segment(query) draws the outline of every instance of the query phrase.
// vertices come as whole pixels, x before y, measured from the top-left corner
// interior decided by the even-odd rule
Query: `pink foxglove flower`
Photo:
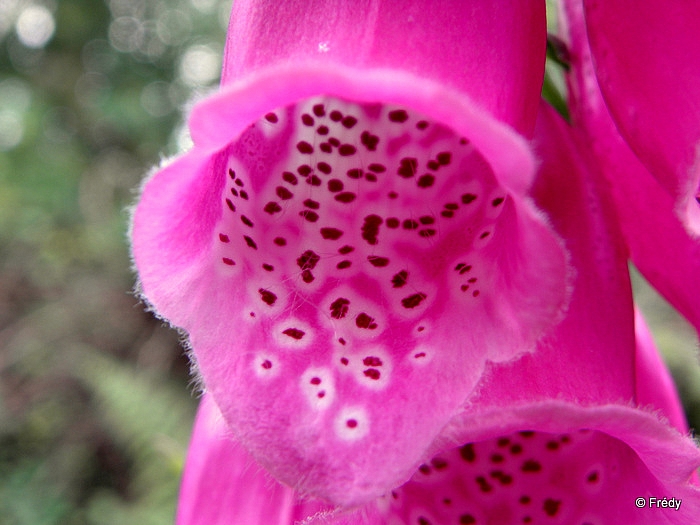
[[[634,152],[673,200],[676,214],[695,237],[700,236],[700,54],[700,32],[697,27],[700,16],[700,3],[692,1],[667,2],[658,0],[625,1],[584,0],[585,15],[598,81],[610,112],[621,134]]]
[[[631,259],[648,281],[700,331],[700,237],[691,233],[692,213],[678,215],[678,199],[687,198],[682,210],[687,211],[698,205],[692,193],[679,191],[690,183],[697,186],[700,173],[696,159],[693,169],[680,158],[691,150],[698,154],[697,146],[691,145],[691,135],[696,132],[694,142],[700,141],[700,86],[691,91],[683,82],[700,82],[700,72],[697,67],[695,77],[688,76],[688,68],[692,69],[696,56],[682,51],[673,38],[698,38],[693,18],[676,16],[682,7],[697,6],[692,1],[665,5],[659,12],[635,7],[619,20],[618,28],[609,35],[594,23],[618,2],[609,2],[595,8],[589,18],[589,31],[600,39],[613,38],[640,17],[653,13],[654,23],[634,35],[628,47],[620,46],[614,48],[622,57],[612,58],[613,51],[598,57],[599,64],[608,60],[620,62],[631,52],[654,68],[650,70],[638,69],[636,60],[619,67],[629,75],[613,82],[613,76],[602,78],[599,88],[587,39],[583,7],[579,0],[565,1],[563,22],[567,29],[564,38],[569,43],[572,67],[569,76],[570,109],[574,126],[585,135],[608,182],[607,189],[612,196]],[[647,48],[651,39],[659,39],[662,27],[676,35],[653,52]],[[607,108],[599,89],[607,87],[611,92]],[[608,107],[618,114],[617,128],[608,112]],[[655,77],[656,82],[642,82],[641,74]],[[621,138],[619,130],[626,135],[632,148]],[[665,83],[678,80],[677,90]],[[605,66],[606,75],[614,75],[611,66]],[[628,93],[620,91],[635,79]],[[670,73],[652,72],[663,67]],[[671,25],[668,16],[676,17]],[[607,28],[607,21],[602,19],[603,27]]]
[[[700,462],[700,452],[686,434],[687,428],[673,384],[640,317],[633,315],[625,258],[611,207],[593,167],[585,165],[591,154],[571,137],[569,128],[549,110],[544,108],[537,135],[538,150],[544,161],[535,189],[538,204],[547,210],[556,229],[566,241],[576,273],[571,305],[564,320],[539,343],[537,351],[513,362],[492,364],[458,418],[454,418],[442,438],[408,482],[362,508],[348,513],[298,498],[294,491],[275,483],[233,439],[211,398],[205,397],[200,408],[182,488],[178,525],[268,524],[385,525],[499,525],[534,524],[599,525],[617,523],[636,525],[661,523],[691,525],[700,513],[700,491],[688,482]]]
[[[561,318],[567,304],[569,275],[564,246],[527,195],[535,174],[535,161],[524,138],[533,131],[543,70],[544,48],[544,6],[538,2],[426,1],[345,2],[339,1],[280,2],[243,0],[234,3],[220,92],[197,104],[189,121],[194,148],[157,171],[145,185],[132,222],[133,253],[143,295],[155,312],[187,332],[197,371],[236,439],[275,477],[300,491],[344,505],[363,504],[409,479],[447,423],[455,417],[491,363],[505,363],[533,351],[542,335]]]

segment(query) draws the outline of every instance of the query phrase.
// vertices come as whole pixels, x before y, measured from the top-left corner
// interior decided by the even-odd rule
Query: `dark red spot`
[[[416,354],[413,357],[417,359],[426,357],[426,356],[425,352],[420,352]]]
[[[469,193],[468,193],[461,195],[461,199],[464,204],[469,204],[474,201],[477,197],[477,195]]]
[[[331,317],[335,319],[342,319],[347,315],[349,308],[350,301],[345,298],[339,298],[331,303],[330,307]]]
[[[524,472],[532,472],[530,473],[538,472],[542,469],[540,463],[534,460],[528,460],[523,463],[521,470]]]
[[[480,239],[484,239],[490,235],[490,232],[488,231],[484,231],[479,237]]]
[[[321,117],[325,115],[325,108],[323,104],[315,104],[312,109],[314,114],[318,117]]]
[[[267,289],[260,288],[258,291],[260,295],[263,302],[270,306],[274,305],[277,299],[277,295]]]
[[[493,488],[492,485],[488,482],[486,478],[482,476],[476,476],[475,480],[479,486],[479,490],[485,493],[491,492]]]
[[[477,297],[480,293],[479,290],[476,290],[472,293],[473,297]]]
[[[283,180],[293,185],[297,185],[298,181],[297,177],[292,173],[288,171],[284,171],[282,175]]]
[[[347,176],[353,179],[361,179],[364,173],[362,169],[356,168],[352,168],[347,171]]]
[[[343,235],[343,231],[336,228],[326,227],[320,229],[321,236],[325,239],[330,240],[337,240]]]
[[[278,118],[276,114],[271,112],[265,115],[265,120],[266,120],[271,123],[276,123],[278,122]]]
[[[341,123],[345,128],[350,129],[356,125],[357,121],[356,117],[350,116],[346,116],[342,119]]]
[[[273,241],[276,245],[281,247],[286,246],[286,239],[285,239],[281,237],[276,237]]]
[[[342,182],[343,181],[341,181],[337,179],[332,179],[328,181],[328,188],[330,192],[336,193],[342,190],[344,186]]]
[[[418,469],[421,473],[425,475],[429,475],[431,472],[431,471],[430,467],[426,464],[421,464]]]
[[[307,199],[302,203],[308,208],[316,210],[319,209],[320,205],[318,202],[311,199]]]
[[[472,266],[470,265],[465,265],[464,267],[460,269],[459,274],[462,275],[468,272],[472,269]]]
[[[348,419],[346,422],[346,426],[349,428],[356,428],[358,423],[357,422],[356,420],[352,419]]]
[[[311,185],[312,186],[321,186],[322,182],[320,178],[316,175],[314,174],[312,175],[306,179],[307,184]]]
[[[316,130],[318,134],[324,136],[328,134],[329,133],[329,129],[327,126],[323,125],[321,125]]]
[[[366,148],[367,150],[371,151],[375,151],[379,142],[379,136],[373,135],[368,131],[363,131],[360,138],[361,142]]]
[[[534,431],[529,430],[527,431],[520,431],[519,433],[522,437],[529,438],[534,437],[535,433]]]
[[[350,253],[354,251],[354,247],[347,245],[346,245],[337,250],[339,254],[346,254]]]
[[[265,360],[261,365],[262,368],[270,370],[268,369],[272,368],[272,364],[271,361],[267,360]]]
[[[226,201],[226,203],[228,207],[231,211],[235,212],[236,210],[235,206],[231,200],[227,198]]]
[[[250,227],[254,227],[254,226],[253,222],[244,215],[241,215],[241,220],[246,226]]]
[[[352,192],[344,192],[340,193],[335,196],[335,200],[342,203],[350,203],[355,200],[356,196],[356,194]]]
[[[502,197],[498,197],[500,198],[495,198],[492,202],[492,206],[495,207],[499,206],[500,205],[504,202],[505,199]]]
[[[320,391],[317,395],[318,398],[322,398],[325,397],[325,391]]]
[[[424,225],[427,225],[432,224],[435,222],[435,218],[431,216],[422,216],[419,218],[419,222]]]
[[[387,227],[391,229],[395,229],[399,227],[400,223],[399,219],[395,217],[390,217],[392,218],[387,218],[386,223]]]
[[[381,372],[373,368],[363,370],[363,374],[373,380],[379,380],[381,376]]]
[[[406,178],[410,178],[414,176],[416,172],[418,163],[416,158],[407,157],[400,159],[400,164],[397,172],[401,177]]]
[[[294,194],[288,189],[282,186],[277,186],[276,189],[276,194],[280,199],[284,200],[288,200],[292,198]]]
[[[262,266],[263,269],[269,272],[270,272],[274,271],[274,267],[272,265],[265,263],[263,263]]]
[[[367,257],[367,259],[369,263],[376,267],[386,267],[390,262],[389,258],[372,255],[371,255]]]
[[[423,174],[417,181],[417,183],[418,187],[425,188],[431,187],[434,184],[435,178],[433,175],[429,174]]]
[[[345,357],[342,357],[340,360],[342,365],[347,366],[349,364],[349,360]]]
[[[320,260],[320,256],[311,250],[307,250],[295,261],[301,270],[313,270],[317,264]]]
[[[511,454],[516,455],[521,454],[523,449],[522,446],[519,444],[513,444],[510,448],[510,450]]]
[[[282,333],[296,340],[298,340],[302,339],[305,334],[305,332],[296,328],[286,328]],[[317,383],[313,383],[313,380],[312,381],[313,384],[319,384]],[[320,379],[318,381],[320,384]],[[318,379],[319,378],[315,378],[313,379]]]
[[[335,122],[339,122],[343,117],[342,113],[340,111],[336,110],[332,110],[329,115],[330,119]]]
[[[340,270],[345,269],[351,266],[352,264],[352,262],[348,260],[343,260],[336,265],[336,268]]]
[[[228,171],[229,176],[231,179],[235,179],[236,178],[236,174],[234,170],[229,168]]]
[[[319,162],[317,165],[317,169],[321,172],[327,175],[331,173],[332,172],[332,168],[331,167],[328,163],[324,162]]]
[[[313,222],[312,223],[316,222],[319,218],[318,214],[316,212],[309,210],[303,210],[298,214],[302,217],[309,222]]]
[[[219,236],[219,240],[222,242],[226,243],[230,242],[230,240],[228,236],[220,233]]]
[[[450,164],[451,160],[451,153],[449,152],[441,152],[436,156],[438,163],[439,161],[440,165],[446,166]]]
[[[368,166],[368,170],[373,172],[376,173],[384,173],[386,170],[386,166],[382,164],[377,163],[373,163]]]
[[[432,229],[425,229],[418,232],[421,237],[427,238],[432,237],[437,234],[436,230]]]
[[[388,198],[392,199],[396,199],[398,196],[397,192],[393,191],[392,191],[387,194]]]
[[[235,265],[235,263],[232,259],[223,257],[225,258],[222,258],[223,263],[227,265],[231,266]]]
[[[307,126],[313,126],[315,122],[313,117],[306,113],[301,116],[302,123]]]
[[[238,197],[239,195],[238,191],[237,189],[232,187],[230,190],[233,196]]]
[[[409,273],[405,270],[401,270],[401,271],[397,273],[393,276],[391,281],[393,288],[400,288],[406,285]]]
[[[366,173],[365,175],[365,179],[369,182],[375,182],[378,180],[377,177],[374,173]]]
[[[346,343],[345,339],[343,338],[339,338],[338,340],[341,345],[345,345]],[[343,364],[347,365],[347,359],[345,358],[341,358],[341,362],[345,361]]]
[[[502,448],[508,446],[510,443],[510,439],[507,437],[502,437],[497,440],[497,446]]]
[[[390,121],[398,123],[402,123],[406,121],[409,117],[407,112],[402,109],[397,110],[393,110],[388,113],[388,117]]]
[[[379,357],[375,356],[368,356],[363,359],[363,363],[365,366],[372,367],[376,367],[384,365],[382,361]]]
[[[362,234],[362,238],[367,241],[370,245],[374,245],[378,244],[379,227],[383,223],[383,219],[380,216],[372,214],[374,215],[365,216],[363,225],[361,228]]]
[[[416,128],[420,130],[423,130],[427,128],[429,124],[427,121],[423,120],[421,120],[416,124]]]
[[[302,279],[306,284],[313,282],[315,278],[311,270],[302,270]]]
[[[559,447],[559,443],[555,441],[550,441],[546,443],[546,448],[553,451],[558,449]]]
[[[561,501],[552,499],[548,497],[544,502],[543,509],[546,514],[551,517],[555,516],[557,513],[561,504]]]
[[[328,154],[332,153],[332,147],[330,143],[326,142],[323,142],[319,144],[319,149],[323,152]]]
[[[425,293],[419,292],[421,293],[416,293],[402,299],[401,303],[404,308],[411,309],[419,306],[422,301],[427,297]]]
[[[503,472],[499,470],[490,472],[490,476],[498,481],[501,485],[506,486],[512,484],[513,480],[512,476]]]
[[[525,505],[529,504],[531,502],[531,498],[529,496],[525,495],[524,495],[519,498],[519,500],[520,504]]]
[[[445,208],[449,210],[454,211],[458,210],[459,206],[457,203],[446,203],[444,206]]]
[[[378,326],[374,319],[370,316],[363,312],[356,317],[355,323],[358,328],[366,329],[375,330]]]
[[[431,170],[436,171],[439,169],[440,165],[436,160],[430,160],[429,162],[428,160],[427,167]]]
[[[420,224],[416,221],[412,219],[407,219],[403,221],[402,225],[403,229],[409,230],[413,230],[418,228]]]
[[[311,166],[304,164],[299,166],[298,165],[297,171],[302,177],[306,177],[313,171],[311,167]]]
[[[299,141],[296,146],[298,151],[303,154],[309,154],[313,153],[314,150],[312,145],[305,141]]]
[[[504,459],[503,455],[499,454],[493,454],[492,456],[491,454],[490,461],[493,463],[501,463],[505,460]]]
[[[244,235],[243,237],[246,243],[250,248],[258,250],[257,249],[257,245],[253,239],[251,237]]]
[[[263,209],[265,212],[272,215],[281,211],[282,211],[282,208],[277,202],[271,201],[267,203]]]
[[[460,525],[472,525],[476,523],[476,520],[472,515],[468,514],[464,514],[460,516],[459,521]]]
[[[329,142],[332,146],[336,147],[340,146],[340,140],[334,137],[329,138]]]
[[[432,525],[432,524],[428,519],[421,516],[421,517],[418,518],[418,525]]]
[[[342,156],[350,156],[355,154],[356,152],[356,147],[350,144],[344,144],[339,147],[338,153]]]
[[[470,443],[463,446],[459,449],[461,458],[470,463],[476,461],[476,454],[474,449],[474,445]]]
[[[592,471],[594,472],[589,473],[586,479],[588,483],[594,483],[598,482],[599,478],[599,475],[597,471]]]

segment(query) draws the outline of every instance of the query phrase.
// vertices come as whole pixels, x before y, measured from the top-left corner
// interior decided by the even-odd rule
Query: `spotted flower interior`
[[[438,456],[421,466],[410,482],[386,495],[377,504],[381,518],[369,522],[385,523],[388,516],[405,525],[517,525],[534,524],[601,525],[622,522],[637,498],[662,498],[666,493],[636,454],[625,444],[601,432],[584,429],[564,434],[552,434],[544,432],[522,431],[491,440],[467,444]],[[677,513],[675,509],[654,508],[654,515],[661,521]]]

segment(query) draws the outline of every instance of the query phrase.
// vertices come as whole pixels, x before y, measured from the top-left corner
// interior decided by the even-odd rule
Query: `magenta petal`
[[[338,0],[289,1],[237,0],[234,4],[228,33],[222,81],[224,85],[252,76],[258,72],[290,63],[317,66],[328,71],[343,69],[401,71],[469,95],[485,109],[520,132],[529,135],[534,123],[544,70],[545,6],[543,1],[506,1],[453,0],[437,2],[426,0],[372,0],[353,2]]]
[[[635,153],[675,201],[674,209],[691,233],[700,236],[700,144],[700,56],[696,51],[700,46],[698,23],[700,19],[700,3],[691,1],[673,2],[646,0],[641,2],[634,0],[620,1],[588,0],[584,2],[587,27],[600,86],[616,125]]]
[[[188,456],[180,492],[176,525],[291,525],[301,520],[331,512],[329,508],[319,503],[298,501],[292,489],[282,486],[261,468],[240,445],[233,440],[220,412],[209,396],[205,395],[201,401],[188,452]]]
[[[651,175],[621,138],[607,111],[596,82],[585,32],[581,4],[572,1],[567,3],[565,12],[571,50],[572,66],[569,82],[572,118],[590,143],[608,185],[632,260],[648,281],[700,331],[700,270],[700,238],[691,235],[677,217],[674,199]],[[650,133],[658,128],[651,126]]]

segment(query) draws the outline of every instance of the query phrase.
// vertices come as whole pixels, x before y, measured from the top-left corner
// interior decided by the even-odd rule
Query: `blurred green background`
[[[110,524],[164,525],[172,523],[179,480],[196,403],[188,373],[188,366],[176,334],[151,317],[131,294],[133,281],[126,240],[129,207],[142,178],[162,157],[172,155],[189,144],[181,110],[191,98],[217,85],[225,30],[232,0],[0,0],[0,521],[3,525]],[[692,330],[639,281],[640,300],[678,382],[693,427],[700,428],[700,374],[695,355],[696,342]]]

